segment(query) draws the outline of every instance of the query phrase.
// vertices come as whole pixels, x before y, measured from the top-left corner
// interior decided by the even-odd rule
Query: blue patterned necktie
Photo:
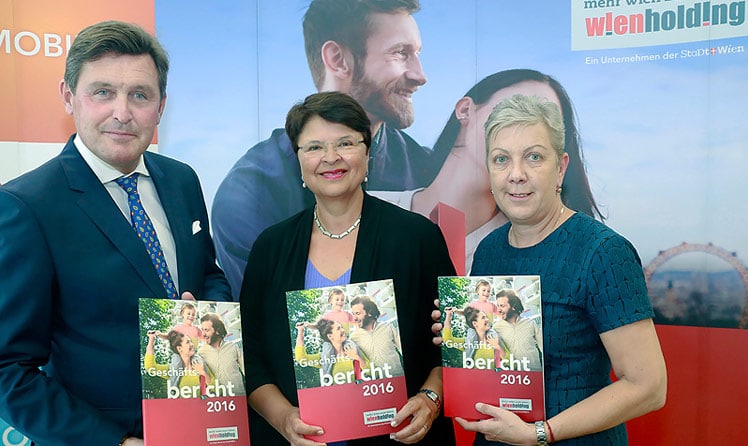
[[[128,204],[130,211],[131,222],[138,236],[145,245],[147,251],[170,299],[177,299],[177,292],[173,280],[169,272],[160,243],[150,219],[143,208],[137,188],[138,173],[135,173],[130,176],[118,178],[114,181],[128,194]]]

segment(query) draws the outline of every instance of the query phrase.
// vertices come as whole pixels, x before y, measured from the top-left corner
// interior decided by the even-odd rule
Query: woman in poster
[[[350,96],[335,91],[312,94],[289,110],[285,126],[300,164],[302,178],[287,178],[300,182],[314,194],[315,205],[263,232],[254,244],[249,257],[241,293],[244,332],[275,333],[260,342],[245,342],[249,403],[262,416],[249,416],[252,444],[321,444],[303,438],[321,434],[325,426],[310,426],[300,418],[289,331],[278,328],[288,326],[285,292],[293,290],[317,288],[386,279],[393,280],[401,338],[408,402],[398,410],[392,424],[395,431],[390,437],[375,437],[348,441],[349,445],[379,445],[392,441],[440,445],[454,443],[451,423],[439,415],[442,392],[440,350],[434,347],[428,330],[430,309],[437,294],[437,276],[455,275],[444,239],[437,226],[422,216],[407,211],[366,194],[361,185],[366,181],[371,133],[371,124],[364,110]]]
[[[564,126],[558,105],[535,96],[514,95],[500,103],[491,113],[486,124],[487,163],[492,193],[498,206],[509,222],[488,235],[476,249],[473,274],[539,275],[542,279],[542,301],[545,366],[546,419],[527,424],[514,413],[489,404],[477,403],[476,409],[492,418],[475,422],[456,418],[464,428],[479,432],[475,444],[543,444],[559,441],[571,445],[626,445],[628,441],[624,422],[664,406],[667,380],[664,360],[652,319],[653,314],[639,258],[631,243],[601,223],[564,205],[560,195],[570,156],[564,152]],[[611,367],[618,379],[611,383]]]
[[[362,367],[368,367],[367,363],[361,358],[358,348],[354,342],[348,339],[347,332],[340,322],[320,319],[315,326],[302,322],[296,324],[297,333],[296,346],[294,352],[296,362],[319,368],[327,375],[336,375],[341,373],[348,377],[352,371],[354,378],[350,382],[360,379],[360,371]],[[321,353],[311,354],[307,353],[304,337],[307,326],[317,329],[322,340]]]
[[[171,330],[166,334],[172,353],[178,355],[180,359],[176,368],[156,362],[155,351],[155,339],[160,333],[156,331],[149,331],[144,361],[144,367],[147,372],[151,371],[167,380],[171,385],[173,376],[177,381],[176,391],[180,397],[201,398],[204,385],[211,384],[213,379],[212,373],[205,365],[203,360],[196,352],[195,347],[189,336],[175,330]],[[174,389],[168,388],[169,396],[173,395]]]
[[[487,364],[486,368],[493,369],[497,367],[500,359],[508,353],[502,345],[502,341],[496,331],[492,329],[489,319],[484,311],[469,305],[462,311],[467,326],[468,334],[463,338],[454,338],[452,330],[452,322],[455,309],[451,307],[445,308],[445,318],[442,338],[447,344],[464,351],[465,360],[470,359],[474,365],[476,360],[481,359],[480,364]],[[459,367],[465,367],[462,363]]]
[[[498,208],[490,191],[490,183],[485,165],[485,144],[483,126],[492,108],[504,99],[518,93],[544,97],[560,106],[565,129],[564,151],[569,155],[568,172],[563,181],[562,200],[570,209],[604,220],[591,192],[584,166],[581,139],[577,129],[576,118],[572,102],[563,86],[553,77],[532,69],[511,69],[494,73],[479,81],[460,98],[433,147],[434,155],[445,154],[443,165],[434,180],[424,189],[401,192],[376,192],[376,195],[427,217],[439,201],[465,212],[466,221],[466,271],[470,271],[474,252],[479,242],[490,232],[507,222],[507,218]]]

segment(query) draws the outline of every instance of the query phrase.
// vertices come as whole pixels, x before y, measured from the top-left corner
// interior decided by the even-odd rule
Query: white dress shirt
[[[101,159],[85,146],[79,135],[75,136],[74,143],[82,157],[105,188],[128,222],[131,223],[127,192],[114,181],[119,178],[128,176],[134,172],[139,173],[138,183],[138,191],[143,207],[151,221],[162,248],[169,272],[173,280],[178,293],[179,286],[175,244],[168,220],[161,204],[153,182],[141,156],[136,169],[132,172],[124,175],[118,170]]]

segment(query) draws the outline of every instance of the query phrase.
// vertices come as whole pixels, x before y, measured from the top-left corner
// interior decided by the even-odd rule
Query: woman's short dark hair
[[[299,146],[298,142],[299,137],[308,121],[317,116],[329,122],[343,125],[362,134],[368,153],[371,143],[371,123],[366,113],[359,103],[349,95],[339,92],[322,92],[307,96],[303,101],[295,104],[287,113],[285,127],[286,132],[291,141],[294,152],[298,154]]]

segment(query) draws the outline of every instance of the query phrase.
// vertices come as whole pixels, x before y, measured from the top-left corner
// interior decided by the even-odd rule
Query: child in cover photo
[[[488,300],[490,299],[492,290],[490,282],[485,279],[479,279],[475,287],[475,292],[476,296],[474,300],[470,302],[469,306],[483,311],[487,315],[490,324],[494,322],[494,317],[499,314],[498,306],[493,302]]]
[[[335,287],[329,291],[328,298],[328,304],[330,305],[330,309],[323,314],[322,318],[327,320],[340,322],[347,333],[349,331],[350,325],[353,321],[353,314],[344,306],[349,302],[345,293],[341,288]]]

